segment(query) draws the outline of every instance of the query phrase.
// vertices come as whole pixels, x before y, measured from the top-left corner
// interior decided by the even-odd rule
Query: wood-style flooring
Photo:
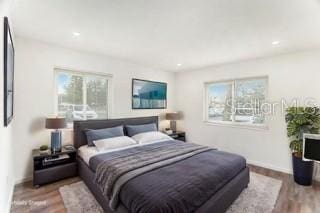
[[[287,174],[263,168],[255,166],[249,165],[251,171],[267,176],[278,179],[283,181],[283,183],[273,213],[320,213],[320,183],[316,182],[311,186],[309,187],[300,186],[294,183],[292,175]],[[64,180],[37,188],[34,189],[31,182],[20,184],[15,187],[12,201],[11,213],[18,213],[31,212],[34,213],[62,213],[66,212],[64,205],[58,190],[61,186],[70,184],[81,180],[77,177]]]

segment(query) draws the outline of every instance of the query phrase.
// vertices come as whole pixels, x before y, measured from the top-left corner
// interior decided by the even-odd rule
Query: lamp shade
[[[66,122],[65,118],[47,118],[46,121],[46,126],[44,126],[48,129],[58,129],[65,128],[66,126]]]
[[[166,120],[177,120],[181,119],[181,113],[177,112],[172,112],[170,113],[166,113]]]

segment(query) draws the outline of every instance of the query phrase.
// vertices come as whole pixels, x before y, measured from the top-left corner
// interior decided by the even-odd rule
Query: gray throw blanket
[[[120,155],[114,158],[103,161],[97,166],[95,176],[95,181],[102,191],[104,196],[110,201],[109,206],[113,210],[117,207],[119,194],[122,186],[128,181],[140,175],[153,170],[182,160],[206,151],[211,150],[211,148],[199,145],[188,143],[173,143],[157,143],[150,146],[144,146],[131,148],[132,151],[127,155]]]

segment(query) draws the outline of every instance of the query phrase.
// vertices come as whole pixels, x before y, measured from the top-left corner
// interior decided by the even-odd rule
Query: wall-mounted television
[[[5,17],[4,20],[4,126],[8,126],[11,121],[13,117],[13,105],[14,85],[14,48],[12,36],[10,29],[9,22],[7,17]]]
[[[166,109],[167,107],[167,83],[151,81],[147,80],[136,79],[132,79],[132,109]]]

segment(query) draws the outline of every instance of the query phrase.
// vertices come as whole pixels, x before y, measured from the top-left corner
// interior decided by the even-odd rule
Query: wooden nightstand
[[[43,154],[39,152],[39,148],[32,151],[33,161],[33,186],[38,187],[41,185],[49,183],[70,177],[73,177],[77,175],[77,163],[76,158],[77,154],[76,149],[68,150],[63,148],[61,152],[54,153],[48,152],[50,153]]]
[[[180,131],[176,131],[171,134],[164,133],[176,140],[178,140],[186,142],[185,132]]]

